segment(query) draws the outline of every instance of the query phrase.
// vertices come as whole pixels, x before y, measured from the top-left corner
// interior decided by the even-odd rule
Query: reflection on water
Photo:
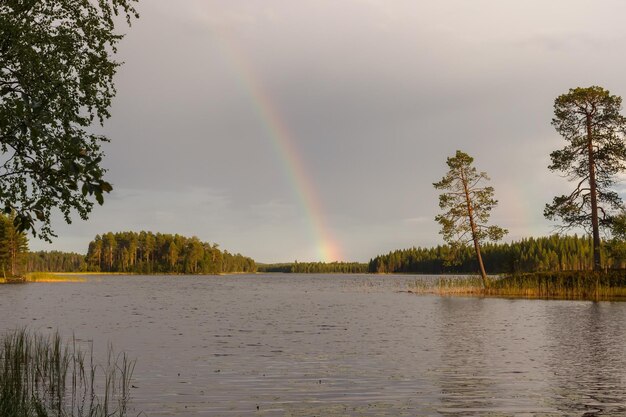
[[[437,378],[441,391],[439,412],[443,415],[528,415],[549,414],[557,410],[546,407],[542,392],[545,388],[541,365],[545,359],[543,355],[541,327],[529,318],[541,305],[518,301],[474,298],[443,298],[438,311],[439,346],[441,357]]]
[[[52,327],[84,339],[94,339],[101,355],[109,341],[138,359],[133,390],[134,405],[149,416],[313,416],[413,416],[417,415],[450,416],[565,415],[626,416],[626,337],[623,326],[626,315],[626,303],[491,299],[418,296],[400,292],[414,277],[264,275],[223,277],[91,277],[87,283],[38,284],[0,287],[0,326],[5,329],[24,325],[45,331]]]
[[[584,416],[618,415],[626,415],[626,393],[624,375],[626,364],[625,346],[626,340],[623,325],[624,316],[614,317],[615,304],[601,303],[571,303],[564,308],[558,309],[552,308],[546,324],[546,332],[550,348],[548,361],[551,367],[551,398],[557,408],[562,411],[575,410]]]

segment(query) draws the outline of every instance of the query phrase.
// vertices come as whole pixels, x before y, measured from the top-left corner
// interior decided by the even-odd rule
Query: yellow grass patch
[[[38,272],[26,274],[25,279],[26,282],[48,283],[65,282],[85,282],[87,279],[83,277],[76,274],[68,273],[58,273]]]

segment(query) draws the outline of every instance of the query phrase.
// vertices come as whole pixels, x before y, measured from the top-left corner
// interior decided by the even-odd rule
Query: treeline
[[[107,233],[96,236],[94,240],[90,242],[87,255],[87,266],[89,270],[103,272],[121,272],[151,274],[149,273],[210,274],[246,272],[255,272],[257,268],[254,260],[248,257],[219,250],[218,245],[200,241],[196,236],[190,238],[179,235],[155,233],[142,231],[138,233],[134,232]]]
[[[485,268],[491,273],[506,273],[548,271],[573,271],[593,269],[593,245],[590,237],[552,235],[548,237],[522,239],[516,242],[500,244],[493,243],[484,245],[481,250]],[[394,251],[387,254],[378,256],[369,262],[368,271],[372,273],[426,273],[430,274],[453,273],[468,273],[477,271],[475,252],[469,246],[454,255],[448,245],[441,245],[433,248],[414,248]],[[624,268],[623,260],[613,259],[606,255],[605,266],[609,268]]]
[[[29,272],[82,272],[87,270],[85,255],[74,253],[68,253],[56,251],[46,252],[45,251],[33,252],[28,252],[28,239],[25,233],[18,231],[14,224],[14,215],[6,215],[0,214],[0,276],[4,277],[9,276],[17,277]]]
[[[269,264],[259,265],[258,272],[289,273],[368,273],[368,264],[352,262],[332,262],[328,263],[320,262],[296,262],[292,263]]]
[[[39,251],[37,252],[29,252],[25,254],[25,266],[26,272],[85,272],[90,271],[84,254],[55,251]]]
[[[15,215],[8,215],[0,214],[0,273],[3,278],[8,276],[11,277],[20,275],[24,266],[24,255],[28,250],[28,241],[24,233],[18,231],[14,224]]]

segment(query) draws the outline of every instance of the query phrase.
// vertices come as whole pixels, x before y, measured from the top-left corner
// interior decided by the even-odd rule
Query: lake
[[[626,416],[626,303],[422,296],[402,292],[414,276],[284,275],[280,274],[225,276],[90,276],[86,282],[0,286],[0,331],[23,326],[47,332],[57,328],[65,336],[94,341],[96,355],[102,356],[109,342],[136,360],[132,407],[150,416],[506,416]]]

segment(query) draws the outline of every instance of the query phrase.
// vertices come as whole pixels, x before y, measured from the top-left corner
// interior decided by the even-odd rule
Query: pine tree
[[[25,255],[28,251],[28,241],[26,235],[15,226],[15,214],[11,214],[9,217],[5,216],[0,216],[0,263],[2,266],[3,275],[6,279],[7,272],[11,277],[16,277],[20,275],[20,267],[25,259]]]
[[[549,219],[562,219],[564,228],[583,227],[591,232],[593,240],[593,270],[601,270],[601,251],[600,228],[610,226],[612,212],[621,208],[621,200],[618,194],[609,188],[615,183],[617,174],[626,170],[626,145],[624,141],[626,133],[626,118],[620,114],[622,99],[597,86],[587,88],[570,89],[568,93],[557,97],[554,106],[555,116],[552,122],[557,131],[567,141],[567,145],[562,149],[552,152],[550,170],[564,173],[572,181],[576,183],[575,189],[569,194],[555,197],[552,203],[545,206],[544,215]]]

